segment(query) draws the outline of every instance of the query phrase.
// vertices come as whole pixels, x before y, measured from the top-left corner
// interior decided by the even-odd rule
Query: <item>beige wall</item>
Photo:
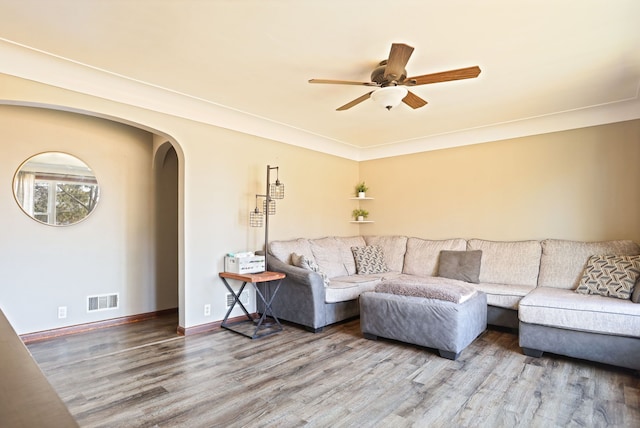
[[[358,163],[340,158],[221,128],[68,91],[0,74],[3,102],[45,105],[86,112],[124,122],[151,131],[149,147],[160,147],[166,140],[175,145],[177,158],[178,218],[178,289],[180,312],[180,325],[186,328],[221,320],[226,312],[226,291],[217,273],[223,270],[223,256],[229,252],[262,249],[265,229],[248,228],[248,213],[255,207],[255,193],[265,193],[266,165],[280,166],[279,177],[286,186],[286,198],[278,203],[278,211],[271,221],[270,235],[271,239],[286,239],[300,236],[353,235],[358,233],[358,226],[348,223],[353,201],[348,200],[352,185],[358,181]],[[38,313],[47,314],[49,320],[36,326],[19,323],[17,332],[24,333],[78,323],[71,315],[64,324],[55,319],[57,302],[42,302]],[[110,246],[115,239],[138,239],[139,222],[125,223],[120,231],[100,241],[103,246]],[[0,295],[0,303],[7,314],[18,314],[25,319],[34,316],[26,300],[7,303]],[[15,162],[20,163],[24,153],[30,153],[38,148],[25,143],[18,148],[13,141],[5,141],[5,152],[11,153]],[[12,171],[0,178],[5,183],[7,192],[0,195],[4,208],[11,209],[15,203],[9,193]],[[21,287],[28,286],[8,263],[3,265],[8,283]],[[102,263],[104,271],[111,271],[130,261],[122,257]],[[155,275],[157,260],[150,251],[144,268],[149,275]],[[110,156],[126,159],[127,154],[119,149],[126,141],[111,145]],[[28,292],[37,297],[46,284],[30,282]],[[11,241],[3,239],[0,245],[0,254],[12,253]],[[50,110],[46,121],[56,122],[58,116],[66,114]],[[123,192],[124,182],[113,188],[107,186],[104,193]],[[50,148],[60,147],[65,138],[48,140]],[[204,316],[204,304],[212,304],[211,316]],[[47,141],[46,132],[39,130],[36,140]],[[16,228],[11,239],[22,237],[22,228]],[[145,304],[154,300],[154,296],[140,295]],[[115,138],[107,133],[99,137],[108,141]],[[146,214],[152,219],[156,218],[153,207]],[[150,168],[153,162],[151,148],[147,161]],[[36,131],[39,127],[38,120],[29,123]],[[114,172],[119,173],[122,167],[114,163]],[[6,127],[17,127],[9,119]],[[88,122],[97,121],[87,116],[82,116]],[[154,177],[153,171],[149,170],[147,179]],[[145,309],[116,316],[140,313]],[[167,221],[164,216],[158,216],[159,222]],[[134,287],[137,279],[131,276],[131,283]],[[249,309],[255,304],[252,298]],[[102,134],[94,129],[91,133]]]
[[[598,240],[628,238],[640,241],[640,120],[457,148],[362,162],[360,166],[360,176],[370,187],[368,194],[376,200],[361,203],[369,208],[374,224],[361,226],[362,234],[401,234],[431,238],[474,237],[496,240],[555,238],[583,240]]]
[[[154,299],[149,288],[138,289],[139,283],[156,275],[155,243],[144,251],[147,240],[146,218],[170,221],[155,215],[152,201],[136,200],[141,193],[123,191],[132,179],[154,192],[153,149],[168,141],[175,145],[177,161],[178,283],[180,325],[187,328],[220,320],[226,311],[226,290],[218,277],[226,252],[261,249],[265,230],[248,228],[248,214],[254,207],[256,193],[264,193],[266,165],[280,166],[280,179],[286,184],[286,198],[278,203],[278,212],[271,222],[271,239],[340,235],[397,233],[434,238],[456,236],[495,239],[522,239],[552,237],[578,239],[606,239],[626,237],[640,241],[639,163],[640,121],[625,123],[359,163],[262,138],[11,77],[0,75],[3,103],[36,104],[81,111],[126,122],[149,132],[85,116],[65,126],[64,113],[49,111],[23,126],[8,115],[2,115],[4,134],[0,181],[0,209],[14,216],[0,245],[3,279],[2,286],[28,290],[9,302],[5,294],[0,294],[0,304],[13,321],[19,316],[22,320],[16,327],[20,333],[86,322],[70,315],[65,324],[56,319],[56,309],[61,303],[50,298],[61,287],[52,288],[46,281],[26,280],[15,264],[15,247],[25,240],[34,223],[17,209],[9,188],[14,169],[25,158],[42,149],[72,151],[97,169],[102,157],[113,162],[102,171],[115,180],[105,188],[105,195],[119,195],[121,206],[113,211],[120,227],[108,235],[89,221],[65,233],[100,234],[101,249],[126,244],[119,253],[101,259],[102,270],[110,274],[127,268],[126,282],[136,303],[122,316],[163,308],[145,306]],[[365,179],[375,200],[363,202],[375,223],[359,226],[349,223],[351,210],[359,203],[349,199],[358,180]],[[128,150],[143,151],[144,177],[130,176],[132,168],[124,168]],[[97,146],[77,145],[67,148],[69,132],[75,129],[104,142]],[[149,202],[148,218],[137,214],[129,221],[130,205]],[[17,143],[12,136],[25,126],[34,130],[34,138]],[[33,273],[47,280],[47,265],[34,264]],[[39,230],[27,238],[37,242],[54,232]],[[64,133],[50,133],[47,128],[63,123]],[[126,251],[140,251],[141,260],[126,258]],[[203,304],[212,304],[212,316],[204,316]],[[71,244],[60,247],[60,252],[69,251]],[[43,300],[35,307],[31,303],[35,298]],[[174,163],[168,174],[176,175]],[[85,298],[78,291],[73,298]]]
[[[0,127],[3,131],[0,165],[0,211],[3,215],[0,249],[0,306],[19,333],[43,330],[173,307],[177,305],[177,289],[174,283],[174,298],[167,298],[157,286],[153,269],[155,252],[153,208],[153,192],[151,176],[152,138],[148,132],[109,121],[70,113],[24,107],[0,106]],[[94,212],[85,220],[75,225],[63,227],[43,225],[30,218],[20,209],[13,196],[12,187],[13,175],[22,162],[35,154],[46,151],[62,151],[78,157],[93,169],[101,187],[100,199]],[[120,308],[102,312],[86,313],[87,295],[120,293]],[[67,306],[67,319],[57,319],[58,306]]]

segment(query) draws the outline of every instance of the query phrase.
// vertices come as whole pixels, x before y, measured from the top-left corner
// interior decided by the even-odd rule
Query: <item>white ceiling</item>
[[[117,101],[221,126],[349,158],[361,160],[640,118],[640,0],[489,0],[479,1],[269,0],[0,0],[0,72]],[[392,42],[406,43],[416,48],[406,67],[411,76],[477,65],[483,70],[478,78],[413,87],[412,92],[430,102],[427,106],[414,110],[405,105],[386,111],[369,100],[341,113],[334,109],[372,89],[366,87],[308,84],[310,78],[368,81],[375,64],[387,57]]]

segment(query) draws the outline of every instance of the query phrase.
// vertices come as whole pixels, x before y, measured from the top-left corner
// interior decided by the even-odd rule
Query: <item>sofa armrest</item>
[[[323,291],[324,285],[322,277],[317,273],[310,270],[287,264],[272,256],[268,260],[268,268],[270,271],[281,272],[287,275],[288,279],[300,286],[305,286],[315,288],[319,286]]]
[[[281,281],[280,289],[274,299],[272,306],[279,318],[288,321],[303,325],[312,329],[316,329],[326,325],[325,304],[325,289],[323,279],[318,273],[284,263],[274,257],[269,257],[268,262],[268,270],[283,273],[287,276]],[[262,306],[258,301],[258,311],[264,310]]]

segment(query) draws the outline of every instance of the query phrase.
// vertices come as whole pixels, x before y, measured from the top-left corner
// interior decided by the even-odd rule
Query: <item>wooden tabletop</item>
[[[220,272],[218,276],[225,278],[234,279],[246,282],[256,283],[282,279],[286,276],[284,273],[278,272],[264,271],[264,272],[241,274],[234,273],[228,272]]]

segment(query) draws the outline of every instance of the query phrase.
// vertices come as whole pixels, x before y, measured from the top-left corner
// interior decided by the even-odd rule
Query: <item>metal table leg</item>
[[[246,308],[240,300],[240,296],[248,282],[243,282],[237,294],[223,276],[222,280],[226,287],[233,296],[234,302],[228,310],[221,324],[221,327],[252,339],[256,339],[276,333],[283,330],[281,323],[273,312],[271,305],[276,295],[281,283],[281,279],[277,281],[275,289],[273,293],[267,301],[264,296],[255,283],[251,283],[256,291],[256,294],[265,305],[265,309],[262,315],[258,318],[253,318],[249,313]],[[239,304],[247,319],[231,322],[228,319],[236,304]],[[254,323],[255,328],[251,334],[238,328],[240,324],[245,324],[248,322]],[[268,317],[273,319],[274,323],[264,324]]]

